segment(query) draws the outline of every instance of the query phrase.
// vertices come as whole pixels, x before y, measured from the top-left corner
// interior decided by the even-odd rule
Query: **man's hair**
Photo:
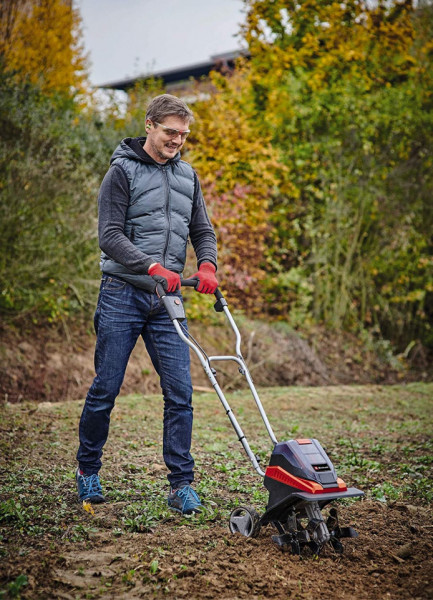
[[[178,97],[168,94],[161,94],[163,95],[156,96],[150,103],[147,109],[146,118],[154,122],[163,122],[166,117],[174,115],[190,123],[194,122],[194,116],[192,112],[185,102]]]

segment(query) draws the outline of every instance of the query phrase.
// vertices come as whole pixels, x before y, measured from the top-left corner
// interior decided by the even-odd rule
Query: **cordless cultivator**
[[[208,356],[203,349],[182,325],[185,315],[183,305],[178,297],[166,295],[159,284],[157,290],[175,327],[178,334],[198,356],[203,368],[216,392],[245,451],[255,469],[264,479],[264,484],[269,493],[269,499],[265,512],[261,515],[251,506],[238,506],[230,515],[229,526],[232,533],[239,533],[247,537],[255,537],[263,526],[272,524],[278,532],[271,537],[278,547],[299,555],[306,546],[316,555],[328,544],[338,553],[343,552],[342,537],[354,538],[359,534],[351,527],[340,527],[336,507],[330,508],[326,521],[321,510],[333,501],[365,495],[359,489],[347,487],[337,475],[336,471],[325,451],[316,439],[297,439],[281,442],[277,441],[241,353],[241,335],[219,288],[215,293],[216,298],[215,311],[224,313],[236,336],[236,355]],[[238,366],[240,372],[246,379],[274,448],[265,472],[260,466],[215,377],[217,371],[210,365],[219,361],[234,361]],[[197,280],[182,280],[182,285],[195,287]]]

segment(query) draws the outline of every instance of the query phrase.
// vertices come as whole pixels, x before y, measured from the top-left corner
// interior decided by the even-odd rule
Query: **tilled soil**
[[[330,547],[317,558],[306,552],[300,557],[279,550],[271,539],[272,529],[268,526],[254,539],[231,534],[227,527],[210,525],[209,529],[196,529],[192,526],[173,527],[173,522],[162,524],[152,533],[124,534],[116,540],[109,528],[116,523],[116,505],[95,506],[97,524],[105,524],[104,530],[82,544],[65,542],[50,549],[34,549],[25,558],[26,571],[31,573],[28,587],[23,594],[27,598],[147,598],[179,598],[318,599],[424,599],[433,598],[431,517],[433,511],[413,506],[398,505],[387,507],[367,500],[340,510],[342,520],[356,525],[360,537],[344,541],[344,554],[337,556]],[[20,572],[19,557],[3,562],[2,570],[12,576]]]

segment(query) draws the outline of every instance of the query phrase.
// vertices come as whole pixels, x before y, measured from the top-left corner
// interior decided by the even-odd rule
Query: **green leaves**
[[[431,233],[433,227],[432,190],[433,117],[430,109],[433,87],[430,43],[432,7],[427,5],[415,11],[410,3],[379,3],[373,8],[354,1],[339,4],[313,0],[295,6],[282,2],[249,0],[245,36],[252,54],[250,69],[246,75],[249,80],[260,131],[269,136],[287,170],[291,188],[281,179],[277,183],[278,191],[270,196],[267,265],[268,298],[281,317],[286,314],[298,326],[312,317],[335,328],[376,328],[383,337],[393,340],[402,351],[415,338],[431,346],[433,336],[429,322],[433,304],[430,286],[433,276]],[[278,292],[285,292],[286,303],[278,297]],[[296,283],[288,287],[290,281],[304,281],[306,286]]]
[[[2,289],[0,297],[0,311],[10,317],[22,316],[54,322],[64,318],[72,312],[92,306],[99,274],[96,217],[96,197],[100,179],[100,136],[89,117],[78,115],[63,98],[45,97],[38,89],[15,83],[6,75],[0,78],[0,117],[2,128],[0,144],[0,267],[2,274]]]

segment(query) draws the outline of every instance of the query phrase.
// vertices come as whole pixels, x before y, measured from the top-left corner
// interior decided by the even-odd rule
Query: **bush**
[[[93,119],[77,113],[72,100],[61,96],[47,97],[32,85],[12,83],[10,76],[3,74],[0,79],[0,245],[0,267],[2,275],[2,288],[0,298],[0,311],[7,317],[27,316],[47,318],[51,321],[65,316],[75,309],[86,307],[98,279],[98,247],[96,239],[96,199],[104,153],[104,144]]]

